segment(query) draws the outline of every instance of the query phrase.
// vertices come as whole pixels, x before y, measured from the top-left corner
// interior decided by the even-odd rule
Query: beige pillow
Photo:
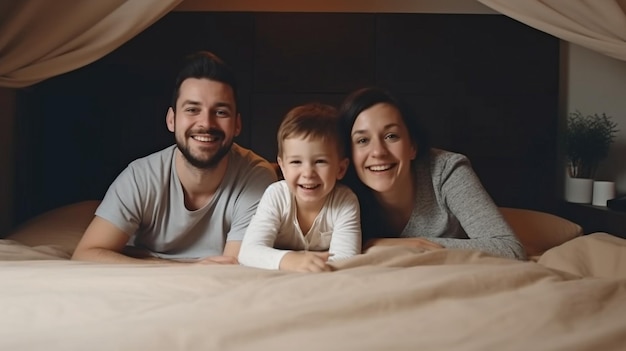
[[[539,256],[551,248],[562,244],[570,240],[583,234],[581,226],[564,218],[548,213],[525,209],[500,207],[500,211],[524,247],[528,256]]]
[[[81,237],[94,216],[95,210],[101,201],[94,200],[88,200],[60,207],[44,213],[24,223],[6,237],[5,239],[13,240],[31,247],[52,245],[71,256]]]

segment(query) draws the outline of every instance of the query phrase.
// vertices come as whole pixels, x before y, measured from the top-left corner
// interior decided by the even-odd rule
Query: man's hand
[[[420,237],[416,238],[382,238],[374,239],[370,240],[364,245],[363,252],[374,246],[404,246],[418,248],[422,248],[426,250],[432,250],[441,249],[445,247],[441,245]]]
[[[210,264],[238,264],[238,260],[234,257],[230,256],[210,256],[196,261],[197,264],[201,264],[205,265]]]
[[[325,272],[332,271],[332,267],[327,264],[328,259],[330,255],[328,252],[295,251],[286,254],[281,260],[279,268],[282,270],[301,272]]]

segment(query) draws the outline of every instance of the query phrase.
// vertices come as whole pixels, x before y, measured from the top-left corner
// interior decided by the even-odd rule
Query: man
[[[234,74],[220,58],[209,52],[199,52],[189,57],[178,75],[171,105],[166,116],[167,128],[175,134],[176,144],[165,149],[134,161],[121,173],[109,188],[71,259],[105,262],[131,263],[135,262],[154,263],[172,262],[234,264],[246,229],[267,186],[276,180],[276,173],[268,162],[251,151],[243,148],[232,141],[241,131],[241,117],[237,109],[237,90]]]

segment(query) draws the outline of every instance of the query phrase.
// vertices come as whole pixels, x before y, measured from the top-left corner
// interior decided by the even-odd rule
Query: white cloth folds
[[[156,1],[134,0],[118,0],[96,1],[72,0],[57,1],[41,0],[3,0],[0,4],[0,86],[17,88],[29,86],[56,75],[62,74],[89,64],[111,52],[155,22],[179,4],[183,0],[162,0]]]
[[[569,42],[579,45],[617,59],[626,61],[626,0],[484,0],[477,0],[483,4],[505,15],[537,29]]]

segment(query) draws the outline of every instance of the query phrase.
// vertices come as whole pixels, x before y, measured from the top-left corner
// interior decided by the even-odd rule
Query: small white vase
[[[568,176],[565,180],[565,200],[569,202],[575,203],[579,203],[588,204],[592,202],[593,186],[593,179],[581,178],[572,178]]]
[[[613,199],[615,196],[615,183],[611,181],[593,181],[592,201],[592,205],[597,206],[602,206],[607,207],[607,201]]]

